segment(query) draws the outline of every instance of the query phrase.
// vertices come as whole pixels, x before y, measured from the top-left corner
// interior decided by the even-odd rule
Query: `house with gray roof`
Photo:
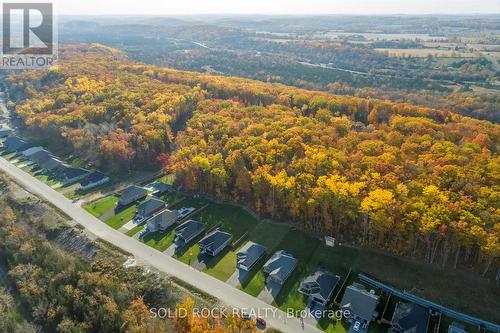
[[[24,140],[16,136],[10,136],[5,139],[5,140],[3,144],[5,150],[9,152],[20,152],[25,150],[29,148],[31,145]]]
[[[291,253],[281,250],[274,253],[272,257],[267,261],[263,268],[265,274],[267,275],[266,280],[268,282],[272,281],[279,284],[279,285],[283,285],[290,276],[296,267],[298,263],[297,259]]]
[[[231,241],[233,237],[231,234],[218,229],[217,229],[212,232],[199,241],[198,245],[199,244],[202,254],[207,254],[214,257],[222,251]]]
[[[39,167],[41,167],[42,163],[43,163],[52,157],[52,156],[49,152],[45,150],[41,150],[41,151],[36,152],[29,156],[28,159],[33,162],[33,163]]]
[[[363,285],[355,283],[347,287],[340,304],[340,309],[344,311],[348,310],[350,313],[348,320],[352,325],[356,322],[360,322],[362,330],[367,330],[369,323],[378,315],[376,310],[379,300],[379,296],[376,295],[374,291],[367,291]]]
[[[205,225],[197,221],[190,219],[179,226],[175,228],[175,237],[174,242],[176,245],[177,249],[181,249],[188,244],[198,236],[205,230]]]
[[[148,193],[147,190],[141,187],[134,185],[129,187],[123,191],[118,202],[119,207],[120,206],[126,206],[132,203],[143,199],[146,198]]]
[[[104,184],[110,181],[109,177],[102,173],[97,171],[89,174],[83,178],[80,182],[81,189],[84,190],[88,190]]]
[[[165,202],[161,200],[154,198],[152,198],[138,205],[137,208],[136,214],[138,218],[142,219],[147,218],[151,216],[155,213],[165,208]]]
[[[340,277],[332,274],[321,268],[318,268],[314,273],[304,279],[300,285],[299,292],[309,297],[309,307],[313,308],[317,304],[324,306],[330,301],[334,291],[340,279]]]
[[[55,173],[60,171],[67,166],[62,161],[55,157],[50,157],[49,159],[42,163],[41,162],[41,166],[45,171]]]
[[[10,134],[11,136],[12,130],[9,128],[0,127],[0,138],[8,137]]]
[[[249,241],[240,249],[236,255],[237,259],[237,268],[249,272],[254,266],[258,262],[266,255],[267,251],[266,247],[256,243]]]
[[[429,323],[430,319],[430,314],[429,309],[423,307],[417,304],[413,303],[398,302],[395,309],[391,322],[391,327],[389,331],[391,333],[427,333]]]
[[[82,168],[67,167],[62,170],[61,175],[60,177],[63,182],[63,184],[70,184],[78,181],[81,180],[86,177],[89,173],[90,172]]]
[[[177,222],[179,215],[178,210],[173,210],[165,209],[157,213],[147,220],[147,229],[151,232],[155,232],[160,230],[165,231],[166,230]]]
[[[37,153],[44,150],[44,148],[39,146],[35,147],[32,147],[25,150],[21,152],[21,155],[25,158],[29,159],[29,157],[36,153]]]

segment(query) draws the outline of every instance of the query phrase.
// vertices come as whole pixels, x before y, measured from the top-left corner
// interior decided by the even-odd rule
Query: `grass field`
[[[165,231],[159,231],[151,233],[146,234],[140,241],[156,249],[161,252],[165,251],[169,247],[173,244],[173,241],[175,237],[175,233],[172,229]]]
[[[312,272],[311,266],[315,266],[311,260],[320,243],[320,241],[315,238],[313,238],[300,231],[290,231],[278,247],[281,249],[290,252],[298,259],[298,265],[294,272],[289,278],[283,286],[280,292],[273,303],[273,305],[285,310],[288,308],[292,308],[298,310],[304,309],[306,305],[306,300],[304,296],[298,292],[298,288],[303,278]]]
[[[178,255],[177,259],[186,264],[189,265],[196,259],[201,252],[199,245],[196,243],[190,247],[179,256]]]
[[[115,229],[119,229],[120,228],[127,223],[132,220],[135,214],[136,210],[136,205],[133,205],[119,212],[119,213],[105,221],[105,223]]]
[[[248,282],[242,285],[241,290],[255,297],[259,295],[260,291],[261,292],[265,285],[265,277],[264,273],[262,269],[259,269],[252,277]]]
[[[228,251],[222,258],[216,262],[213,266],[209,265],[205,271],[208,274],[220,280],[225,282],[229,279],[236,269],[236,255],[237,251]]]
[[[207,228],[220,224],[223,230],[232,234],[234,240],[238,239],[246,232],[252,231],[257,225],[259,221],[246,211],[244,209],[234,206],[215,203],[210,203],[209,206],[204,209],[200,212],[196,214],[193,218],[207,225]]]
[[[115,207],[117,202],[118,202],[118,197],[114,195],[113,195],[98,200],[85,206],[84,209],[86,210],[93,215],[98,218],[102,216],[102,215],[110,210]]]
[[[146,223],[145,222],[136,226],[127,232],[126,233],[127,236],[132,237],[136,235],[136,234],[144,229],[146,225]]]

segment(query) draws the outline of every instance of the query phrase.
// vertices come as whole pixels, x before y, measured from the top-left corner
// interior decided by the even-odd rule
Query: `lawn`
[[[116,204],[118,201],[118,197],[114,195],[112,195],[98,200],[85,206],[84,209],[93,215],[98,218],[116,206]]]
[[[320,329],[326,332],[327,333],[343,333],[348,332],[349,328],[349,324],[345,322],[346,321],[331,319],[333,320],[324,319],[326,320],[320,320],[320,321],[317,326]],[[370,327],[374,325],[372,323],[372,325]]]
[[[177,192],[173,194],[167,194],[160,196],[160,199],[166,202],[167,206],[170,205],[177,203],[181,204],[180,203],[180,201],[184,199],[185,197],[184,195],[178,192]]]
[[[262,260],[260,264],[257,264],[252,271],[251,270],[241,288],[244,291],[253,296],[257,296],[264,287],[265,283],[264,273],[260,268],[267,260],[278,248],[282,240],[290,232],[290,226],[284,224],[282,225],[273,223],[261,222],[250,232],[248,239],[249,240],[264,246],[267,248],[267,256],[266,260]],[[246,244],[245,240],[242,245]]]
[[[133,205],[119,212],[119,213],[105,221],[105,223],[115,229],[119,229],[120,228],[127,223],[132,220],[135,215],[136,209],[136,205]]]
[[[173,229],[165,231],[159,231],[146,234],[145,236],[141,238],[141,242],[145,243],[145,244],[154,248],[163,253],[168,247],[173,244],[173,241],[175,237],[175,233]],[[132,232],[135,228],[131,230],[128,232]]]
[[[244,283],[241,288],[243,291],[255,297],[257,297],[259,294],[263,289],[265,285],[265,276],[263,270],[259,269],[255,274],[248,283]]]
[[[173,209],[179,209],[185,207],[192,207],[198,209],[204,206],[205,205],[210,203],[210,201],[198,198],[187,198],[181,202],[178,203],[168,208]]]
[[[195,244],[178,256],[176,254],[176,258],[180,261],[188,265],[192,265],[191,264],[198,256],[201,252],[201,250],[198,244],[196,242]]]
[[[142,231],[145,227],[146,223],[145,222],[136,226],[127,232],[126,233],[127,236],[131,237],[135,236],[138,232]]]
[[[311,259],[316,251],[320,243],[318,239],[310,237],[303,232],[295,230],[288,233],[279,246],[280,249],[290,252],[299,260],[298,265],[294,272],[289,278],[283,286],[280,292],[272,304],[286,311],[289,307],[298,310],[303,310],[306,306],[307,299],[297,291],[304,277],[311,273],[315,266]]]
[[[215,258],[216,264],[211,267],[209,266],[204,272],[220,280],[225,282],[229,279],[236,269],[236,251],[230,251],[224,255],[221,259],[217,261],[218,258]]]
[[[283,224],[277,224],[273,223],[261,222],[250,232],[248,239],[249,240],[264,246],[266,247],[269,255],[273,253],[290,230],[290,226]]]
[[[242,208],[230,205],[214,203],[209,203],[208,207],[207,207],[198,213],[194,215],[193,219],[197,220],[207,225],[208,229],[219,224],[221,225],[221,229],[232,234],[235,241],[246,232],[252,231],[258,223],[258,220]],[[181,202],[184,207],[194,207],[187,203],[185,201]]]

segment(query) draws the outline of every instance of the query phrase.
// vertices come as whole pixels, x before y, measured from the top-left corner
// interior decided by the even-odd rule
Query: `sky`
[[[500,14],[500,0],[139,0],[54,0],[58,14],[77,15],[173,15],[200,14],[332,14],[470,14],[479,13]]]

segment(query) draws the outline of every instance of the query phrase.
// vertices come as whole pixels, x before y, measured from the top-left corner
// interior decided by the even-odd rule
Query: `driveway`
[[[70,218],[75,221],[97,237],[129,253],[145,264],[155,268],[205,292],[218,299],[223,303],[236,308],[245,309],[267,314],[264,318],[270,326],[287,333],[322,332],[317,328],[307,323],[304,330],[297,318],[287,318],[286,322],[282,319],[286,316],[284,312],[225,283],[217,279],[196,270],[142,243],[137,241],[110,227],[77,205],[60,193],[0,157],[0,169],[14,179],[20,185],[33,194],[49,202],[62,211]]]
[[[244,270],[238,269],[237,269],[226,282],[227,283],[232,286],[237,288],[238,287],[243,283],[248,274],[248,272]]]
[[[266,286],[265,287],[258,296],[258,299],[263,301],[266,303],[271,304],[278,295],[282,287],[283,286],[273,281],[268,281],[270,282],[266,282]]]
[[[170,256],[171,257],[175,254],[176,246],[177,245],[173,244],[171,246],[166,249],[163,253],[166,255]]]

